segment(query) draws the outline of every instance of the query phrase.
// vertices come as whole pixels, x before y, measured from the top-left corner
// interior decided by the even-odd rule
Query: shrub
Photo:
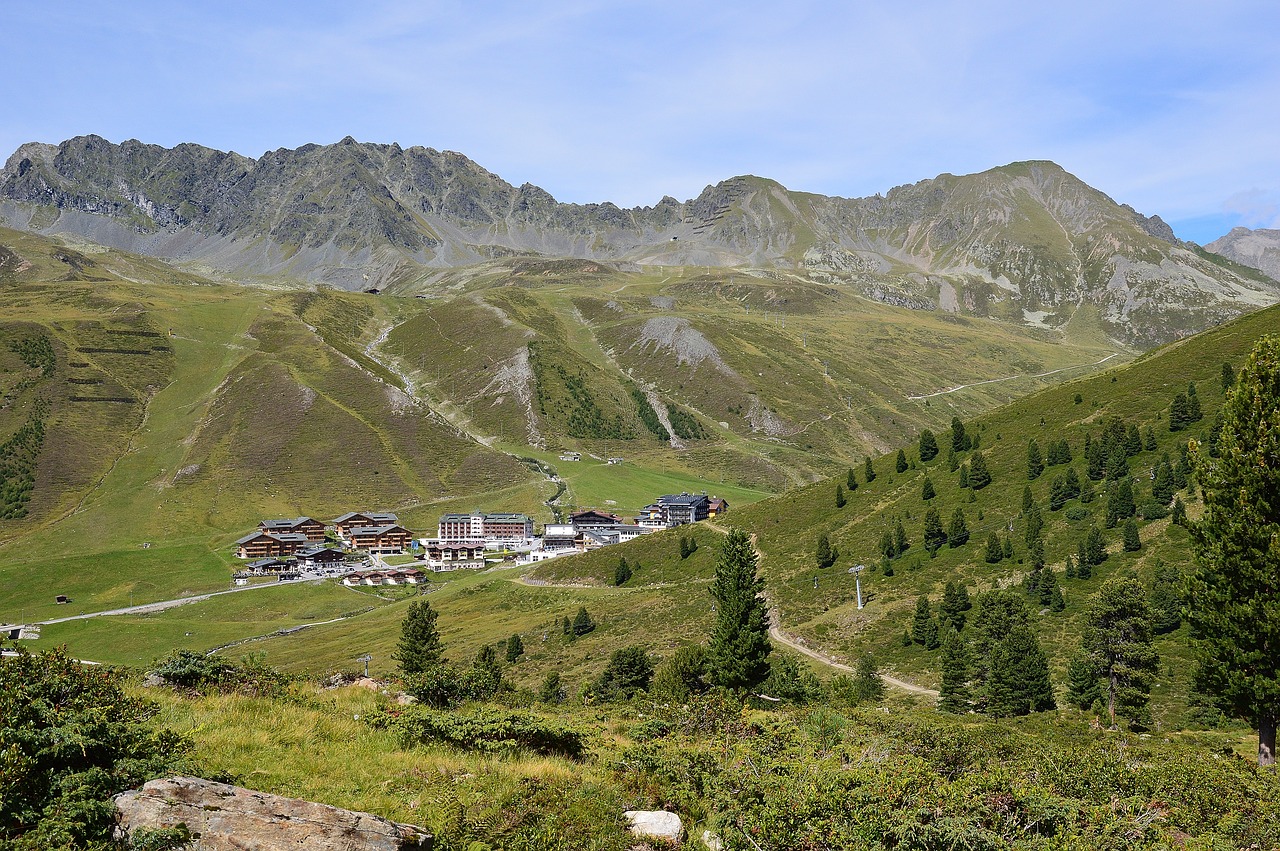
[[[508,710],[492,707],[478,707],[467,712],[442,711],[420,706],[410,706],[396,713],[380,711],[368,717],[374,727],[394,729],[407,746],[439,742],[463,749],[492,753],[510,753],[521,749],[548,756],[562,756],[579,761],[586,755],[589,734],[580,729],[524,710]]]

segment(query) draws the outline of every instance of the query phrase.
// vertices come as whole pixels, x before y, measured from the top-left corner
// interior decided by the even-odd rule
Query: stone
[[[723,841],[719,835],[710,830],[704,830],[701,836],[701,840],[704,846],[710,851],[722,851],[724,847]]]
[[[629,822],[629,830],[635,837],[659,839],[678,844],[683,837],[684,829],[680,817],[675,813],[664,811],[625,811],[624,816]]]
[[[398,823],[373,815],[256,791],[194,777],[173,777],[149,781],[138,790],[118,794],[114,800],[118,812],[117,837],[125,842],[140,828],[152,829],[171,828],[184,823],[191,836],[190,851],[296,851],[302,847],[310,851],[403,851],[407,849],[431,849],[434,838],[416,826]]]

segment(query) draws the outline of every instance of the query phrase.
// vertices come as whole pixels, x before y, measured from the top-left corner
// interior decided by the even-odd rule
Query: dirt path
[[[142,604],[110,610],[93,612],[35,622],[40,625],[49,625],[106,616],[137,614],[150,614],[181,606],[206,600],[216,596],[244,592],[266,588],[275,588],[286,585],[318,581],[313,577],[289,580],[245,586],[226,590],[195,595],[181,598]]]
[[[1041,378],[1076,369],[1095,367],[1119,355],[1119,353],[1112,353],[1094,363],[1065,367],[1038,374],[1028,375],[1017,375],[981,381],[962,385],[928,394],[907,396],[907,400],[922,400],[960,391],[964,389],[1023,378]]]

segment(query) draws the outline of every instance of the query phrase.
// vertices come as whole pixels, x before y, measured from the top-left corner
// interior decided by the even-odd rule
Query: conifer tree
[[[1232,388],[1236,382],[1235,372],[1230,363],[1225,362],[1222,364],[1221,377],[1221,385],[1224,392]]]
[[[921,462],[927,462],[934,459],[938,455],[939,449],[935,435],[930,429],[923,429],[920,435],[918,445],[918,452]]]
[[[1142,546],[1138,526],[1136,520],[1131,516],[1123,526],[1122,538],[1124,551],[1129,552],[1135,552],[1141,550]]]
[[[1068,703],[1086,712],[1097,702],[1101,702],[1102,698],[1101,680],[1090,660],[1082,654],[1077,654],[1068,663],[1068,689],[1067,693]]]
[[[1086,473],[1087,478],[1092,481],[1101,481],[1106,474],[1107,464],[1107,457],[1101,442],[1089,443],[1089,435],[1086,435],[1086,446],[1085,451]]]
[[[882,534],[879,541],[879,549],[884,559],[893,559],[897,554],[897,552],[891,531],[885,530]]]
[[[835,508],[844,508],[847,502],[843,488],[841,484],[837,482],[835,493]]]
[[[989,564],[996,564],[1000,562],[1004,559],[1003,546],[999,536],[996,532],[991,532],[988,538],[984,560]]]
[[[1171,515],[1171,522],[1175,525],[1186,526],[1188,522],[1184,504],[1180,497],[1175,497]]]
[[[429,601],[420,599],[410,603],[401,624],[401,636],[392,657],[399,665],[402,672],[407,675],[420,674],[441,664],[443,650],[436,626],[437,614],[430,605]]]
[[[900,474],[906,471],[909,467],[904,450],[900,448],[898,451],[895,461],[895,471]]]
[[[895,556],[903,554],[908,550],[910,545],[905,532],[905,529],[900,518],[895,521],[893,537]]]
[[[597,628],[595,623],[587,611],[585,607],[580,607],[572,623],[572,633],[576,638],[587,634]]]
[[[1091,566],[1100,565],[1106,561],[1108,556],[1104,537],[1096,525],[1091,527],[1084,542],[1084,550],[1085,562]],[[1089,578],[1082,575],[1080,578]]]
[[[939,514],[936,509],[930,508],[925,514],[922,539],[925,547],[931,554],[937,551],[947,540],[947,535],[942,526]]]
[[[757,574],[757,556],[747,534],[739,529],[731,529],[721,546],[710,591],[716,603],[716,623],[709,641],[706,658],[709,683],[735,690],[746,690],[759,685],[769,674],[768,656],[772,649],[768,637],[769,621],[766,604],[763,596],[764,582]]]
[[[1067,495],[1067,486],[1064,476],[1056,476],[1051,480],[1048,499],[1050,511],[1058,511],[1065,505],[1069,498]]]
[[[1064,576],[1069,579],[1077,578],[1077,567],[1070,554],[1067,554],[1065,561],[1065,565]]]
[[[1136,512],[1136,507],[1130,480],[1126,478],[1115,483],[1108,492],[1106,510],[1106,526],[1113,529],[1120,520],[1133,517]]]
[[[971,607],[966,587],[962,584],[952,581],[948,581],[945,587],[943,598],[939,606],[939,620],[947,624],[954,630],[959,631],[964,628],[966,620],[966,613]]]
[[[967,451],[970,447],[971,441],[961,420],[957,417],[953,417],[951,424],[951,446],[953,451],[957,453]]]
[[[1203,415],[1195,384],[1191,382],[1188,387],[1187,394],[1187,399],[1188,403],[1187,410],[1188,424],[1198,422],[1203,419]]]
[[[1028,548],[1028,561],[1032,564],[1033,568],[1043,568],[1045,564],[1044,543],[1042,538],[1036,537],[1031,543]]]
[[[1092,578],[1092,564],[1089,560],[1086,548],[1086,543],[1083,539],[1078,546],[1076,561],[1075,579],[1087,580]]]
[[[960,714],[968,712],[972,708],[969,687],[969,654],[966,641],[949,624],[944,627],[941,642],[941,683],[939,691],[938,709],[945,712]]]
[[[1024,487],[1022,496],[1021,511],[1025,514],[1030,511],[1035,502],[1030,486],[1028,485]]]
[[[1026,526],[1025,537],[1027,545],[1030,546],[1031,542],[1041,537],[1043,526],[1043,517],[1038,506],[1033,503],[1032,507],[1025,515]]]
[[[1027,464],[1027,476],[1029,480],[1033,480],[1039,477],[1043,473],[1045,466],[1038,442],[1033,437],[1028,441]]]
[[[1127,428],[1124,447],[1127,455],[1132,456],[1139,454],[1143,448],[1143,443],[1141,435],[1137,426],[1131,423]]]
[[[947,543],[950,548],[957,548],[967,543],[970,537],[965,516],[962,508],[958,505],[952,515],[947,534]]]
[[[947,470],[950,472],[955,472],[959,467],[959,457],[949,443],[947,446],[946,461]]]
[[[1107,480],[1118,481],[1128,476],[1130,471],[1128,457],[1123,444],[1116,444],[1107,456],[1105,476]]]
[[[828,535],[822,533],[817,540],[815,551],[815,560],[819,569],[825,569],[830,567],[838,560],[839,554],[839,550],[831,544]]]
[[[874,657],[868,653],[860,657],[854,673],[851,692],[854,702],[858,704],[877,702],[883,699],[885,692],[884,680],[880,677]]]
[[[572,621],[568,616],[564,616],[562,623],[562,633],[566,636],[572,636]]]
[[[847,490],[851,493],[857,490],[858,486],[857,478],[853,469],[849,468],[847,472],[846,485]]]
[[[936,496],[936,491],[930,477],[926,475],[924,478],[922,486],[922,500],[927,502]]]
[[[969,638],[971,668],[970,677],[973,683],[973,696],[975,707],[979,712],[986,712],[990,695],[988,690],[993,654],[997,646],[1010,632],[1016,624],[1027,624],[1028,616],[1026,606],[1021,594],[1006,590],[992,590],[976,595],[966,634]]]
[[[918,597],[912,629],[912,638],[915,643],[923,645],[928,650],[938,649],[939,644],[939,628],[938,623],[932,615],[930,604],[927,595],[922,595]]]
[[[1082,655],[1092,666],[1095,676],[1102,681],[1110,723],[1114,727],[1117,713],[1137,729],[1149,727],[1150,715],[1148,706],[1151,683],[1158,668],[1159,659],[1152,642],[1150,613],[1142,587],[1133,579],[1114,578],[1106,582],[1090,600],[1080,646]]]
[[[969,478],[969,468],[967,463],[959,468],[958,485],[961,489],[966,489],[970,487]]]
[[[1191,422],[1188,399],[1184,393],[1177,393],[1174,398],[1170,408],[1169,417],[1169,432],[1177,432],[1186,429]]]
[[[1068,499],[1081,497],[1082,485],[1076,472],[1074,467],[1069,467],[1064,475],[1065,492]]]
[[[1014,717],[1056,708],[1047,660],[1030,628],[1024,622],[1013,626],[1005,638],[996,644],[991,655],[986,713],[994,717]]]
[[[992,480],[984,454],[980,451],[974,453],[968,462],[969,472],[968,478],[970,487],[976,491],[986,487]]]
[[[871,458],[869,456],[865,458],[864,465],[864,477],[867,483],[871,483],[876,478],[876,474],[872,464]]]
[[[632,570],[625,557],[621,557],[615,570],[614,582],[615,586],[623,586],[632,576]]]
[[[505,649],[505,655],[506,661],[510,664],[514,664],[525,652],[521,636],[517,633],[509,637],[506,642]]]
[[[1258,341],[1224,400],[1218,460],[1195,452],[1195,472],[1204,493],[1205,516],[1193,527],[1196,565],[1188,584],[1188,613],[1199,667],[1195,678],[1200,690],[1212,697],[1220,709],[1251,721],[1259,731],[1258,764],[1275,765],[1277,725],[1280,721],[1280,592],[1275,573],[1280,562],[1280,336],[1270,335]]]
[[[1045,567],[1042,571],[1041,578],[1037,589],[1038,601],[1042,607],[1050,607],[1053,602],[1055,592],[1061,597],[1060,586],[1055,572],[1049,567]]]
[[[1153,428],[1148,424],[1143,431],[1143,449],[1146,451],[1155,451],[1158,446]]]
[[[1157,634],[1166,634],[1181,627],[1184,600],[1183,588],[1184,582],[1181,572],[1175,566],[1167,565],[1157,559],[1151,588],[1149,594],[1149,604],[1152,614],[1153,631]]]

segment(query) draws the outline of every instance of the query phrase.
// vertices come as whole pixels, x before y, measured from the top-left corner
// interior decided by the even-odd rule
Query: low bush
[[[551,756],[561,756],[576,760],[582,759],[587,752],[588,734],[583,730],[532,712],[479,706],[464,712],[435,710],[427,707],[414,706],[398,711],[380,712],[370,716],[370,723],[377,727],[395,729],[407,746],[432,743],[443,743],[466,750],[475,750],[490,753],[507,753],[520,750]]]

